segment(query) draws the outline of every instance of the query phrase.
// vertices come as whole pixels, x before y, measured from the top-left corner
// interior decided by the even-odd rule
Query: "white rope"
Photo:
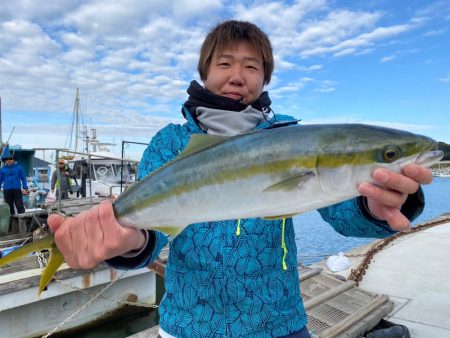
[[[118,303],[124,305],[129,305],[146,308],[152,308],[156,309],[160,306],[154,304],[150,304],[139,302],[122,301],[122,300],[112,298],[101,295],[100,297],[105,300],[107,300],[113,303]],[[55,278],[55,281],[66,287],[75,291],[78,291],[90,297],[94,294],[85,289],[82,289],[78,287],[71,285],[67,283],[62,280]],[[122,278],[123,276],[124,272],[121,276]]]
[[[45,335],[40,338],[47,338],[53,334],[63,326],[70,321],[81,312],[85,309],[95,300],[99,297],[108,289],[120,278],[127,272],[125,270],[119,277],[113,280],[107,285],[98,293],[82,306],[63,321],[59,324],[52,330]]]
[[[137,302],[123,301],[103,296],[103,293],[113,285],[116,281],[124,276],[127,271],[123,271],[116,279],[114,279],[99,292],[93,296],[93,294],[89,292],[84,289],[79,288],[69,284],[59,279],[55,278],[55,281],[73,290],[81,292],[87,296],[92,298],[86,303],[74,312],[68,317],[59,324],[53,329],[41,338],[47,338],[53,334],[62,327],[90,305],[93,301],[100,297],[113,303],[118,302],[119,304],[136,306],[148,308],[158,308],[158,305]],[[47,264],[47,261],[43,253],[39,251],[35,253],[41,270],[43,270]]]

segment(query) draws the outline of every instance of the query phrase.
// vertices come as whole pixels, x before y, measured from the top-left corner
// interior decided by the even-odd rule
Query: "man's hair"
[[[245,41],[249,43],[259,52],[263,62],[264,74],[264,83],[269,84],[274,67],[274,62],[272,48],[269,38],[262,30],[252,23],[243,21],[230,20],[221,23],[214,27],[208,34],[205,39],[201,48],[198,66],[198,70],[202,81],[206,80],[209,67],[214,56],[230,45]]]

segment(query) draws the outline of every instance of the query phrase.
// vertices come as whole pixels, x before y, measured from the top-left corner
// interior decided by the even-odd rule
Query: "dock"
[[[391,238],[380,240],[353,250],[346,254],[352,263],[350,268],[337,274],[347,279],[351,278],[356,279],[362,289],[377,293],[385,293],[394,303],[394,310],[387,316],[387,320],[407,326],[412,338],[435,338],[450,337],[450,213],[418,226]],[[327,269],[325,262],[312,265],[317,268]]]

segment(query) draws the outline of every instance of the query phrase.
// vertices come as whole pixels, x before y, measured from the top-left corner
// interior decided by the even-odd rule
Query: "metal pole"
[[[131,141],[127,141],[123,140],[122,143],[122,157],[121,155],[122,161],[122,166],[123,166],[124,152],[124,147],[125,143],[130,144],[135,144],[148,146],[148,143],[136,142]],[[136,183],[137,172],[136,173],[135,177],[135,181]],[[122,183],[121,185],[121,194],[122,192]],[[129,161],[127,162],[132,162],[130,161]],[[123,167],[122,168],[123,171]]]
[[[122,140],[121,151],[121,169],[120,186],[120,194],[122,194],[123,182],[123,167],[124,151],[124,147],[125,141]]]
[[[92,178],[91,161],[91,156],[89,153],[88,158],[89,174],[89,183],[90,195],[89,193],[90,199],[90,207],[92,207]]]
[[[0,98],[0,145],[2,145],[2,111],[1,100],[1,96]]]
[[[56,183],[55,186],[55,191],[58,201],[58,205],[57,210],[60,214],[62,206],[61,203],[61,176],[59,168],[59,150],[56,150],[55,167],[57,178],[57,182],[60,182],[59,192],[58,194],[58,189]]]

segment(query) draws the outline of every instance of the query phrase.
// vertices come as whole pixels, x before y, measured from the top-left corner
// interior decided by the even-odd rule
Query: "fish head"
[[[341,200],[358,196],[358,187],[360,183],[365,182],[376,183],[372,177],[373,171],[378,168],[385,168],[399,173],[404,166],[413,163],[428,167],[437,162],[443,157],[443,152],[437,149],[437,142],[428,137],[401,130],[368,125],[346,124],[333,128],[329,128],[328,133],[324,132],[325,136],[321,145],[321,150],[317,160],[317,173],[321,188],[329,195]]]

